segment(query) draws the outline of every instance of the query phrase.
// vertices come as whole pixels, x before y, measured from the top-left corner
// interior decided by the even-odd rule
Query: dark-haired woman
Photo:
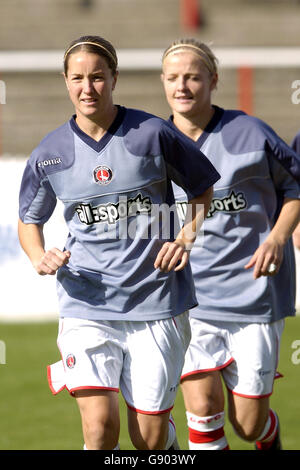
[[[211,187],[219,177],[215,169],[189,140],[178,134],[163,120],[143,112],[114,105],[112,96],[117,80],[117,58],[115,50],[109,42],[97,36],[86,36],[74,41],[64,55],[64,75],[70,98],[75,108],[75,115],[66,123],[45,137],[32,154],[26,166],[20,192],[20,211],[19,236],[21,244],[39,275],[56,274],[60,314],[58,345],[62,359],[48,368],[49,383],[54,394],[65,388],[77,399],[82,420],[85,449],[112,449],[117,448],[120,428],[118,394],[120,388],[128,407],[128,420],[131,439],[136,449],[171,449],[176,447],[175,426],[170,417],[190,336],[188,310],[196,305],[189,261],[189,251],[200,226],[204,211],[208,209],[212,192]],[[69,233],[64,250],[56,248],[45,250],[42,228],[53,212],[57,199],[62,200]],[[185,227],[180,229],[170,222],[174,217],[171,179],[184,189],[190,202]]]

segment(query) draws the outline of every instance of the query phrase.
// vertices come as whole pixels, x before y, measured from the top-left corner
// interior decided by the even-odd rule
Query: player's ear
[[[218,78],[218,74],[216,72],[212,77],[210,87],[210,91],[212,91],[216,89],[217,89]]]
[[[67,77],[65,73],[63,72],[62,74],[64,78],[67,89],[69,90],[68,82],[67,81]]]
[[[116,71],[113,78],[112,90],[114,90],[116,86],[117,81],[119,73],[120,72]]]

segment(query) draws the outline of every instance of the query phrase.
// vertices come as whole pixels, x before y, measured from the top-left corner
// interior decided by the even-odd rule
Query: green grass
[[[0,450],[63,450],[82,449],[83,444],[80,418],[75,399],[65,391],[55,396],[51,394],[47,381],[46,366],[60,359],[56,345],[57,323],[5,324],[1,323],[0,328],[0,340],[4,341],[6,346],[6,364],[0,364]],[[300,340],[300,317],[287,319],[282,341],[279,369],[285,378],[277,379],[270,405],[279,412],[283,445],[285,450],[300,450],[300,432],[299,428],[300,404],[298,389],[300,365],[294,365],[291,359],[294,350],[291,343],[296,340]],[[182,449],[187,449],[187,435],[185,413],[181,394],[179,390],[173,413],[177,427],[178,439]],[[122,449],[132,449],[127,429],[126,406],[120,396],[121,420],[120,444]],[[234,433],[229,423],[226,422],[226,434],[232,450],[246,450],[253,449],[253,445],[240,440]]]

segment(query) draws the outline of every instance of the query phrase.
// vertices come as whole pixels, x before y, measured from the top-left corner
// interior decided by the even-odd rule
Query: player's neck
[[[86,116],[79,113],[76,114],[76,122],[79,128],[88,135],[95,140],[98,141],[102,138],[109,128],[113,122],[116,117],[118,111],[116,106],[113,106],[107,113],[102,116]]]
[[[202,134],[208,124],[212,118],[215,111],[213,107],[209,107],[209,109],[202,113],[198,113],[197,115],[193,116],[188,116],[174,112],[173,121],[176,126],[182,132],[196,142]]]

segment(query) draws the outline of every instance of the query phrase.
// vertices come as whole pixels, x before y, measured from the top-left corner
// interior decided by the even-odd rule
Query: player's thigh
[[[102,390],[84,389],[75,391],[74,393],[80,412],[83,422],[102,427],[112,426],[114,429],[119,430],[120,425],[119,410],[119,404],[118,393],[114,391]]]
[[[139,413],[129,408],[128,409],[128,428],[131,439],[135,447],[140,450],[155,449],[164,449],[166,441],[167,441],[169,425],[169,413],[155,414],[147,414]]]
[[[183,395],[186,410],[199,416],[210,416],[224,410],[224,396],[221,375],[217,369],[216,371],[203,372],[189,376],[182,380],[181,384],[181,388]]]
[[[119,440],[120,428],[118,393],[113,391],[103,390],[78,390],[74,393],[78,404],[81,416],[83,436],[86,448],[90,450],[95,449],[109,450],[115,448]]]

